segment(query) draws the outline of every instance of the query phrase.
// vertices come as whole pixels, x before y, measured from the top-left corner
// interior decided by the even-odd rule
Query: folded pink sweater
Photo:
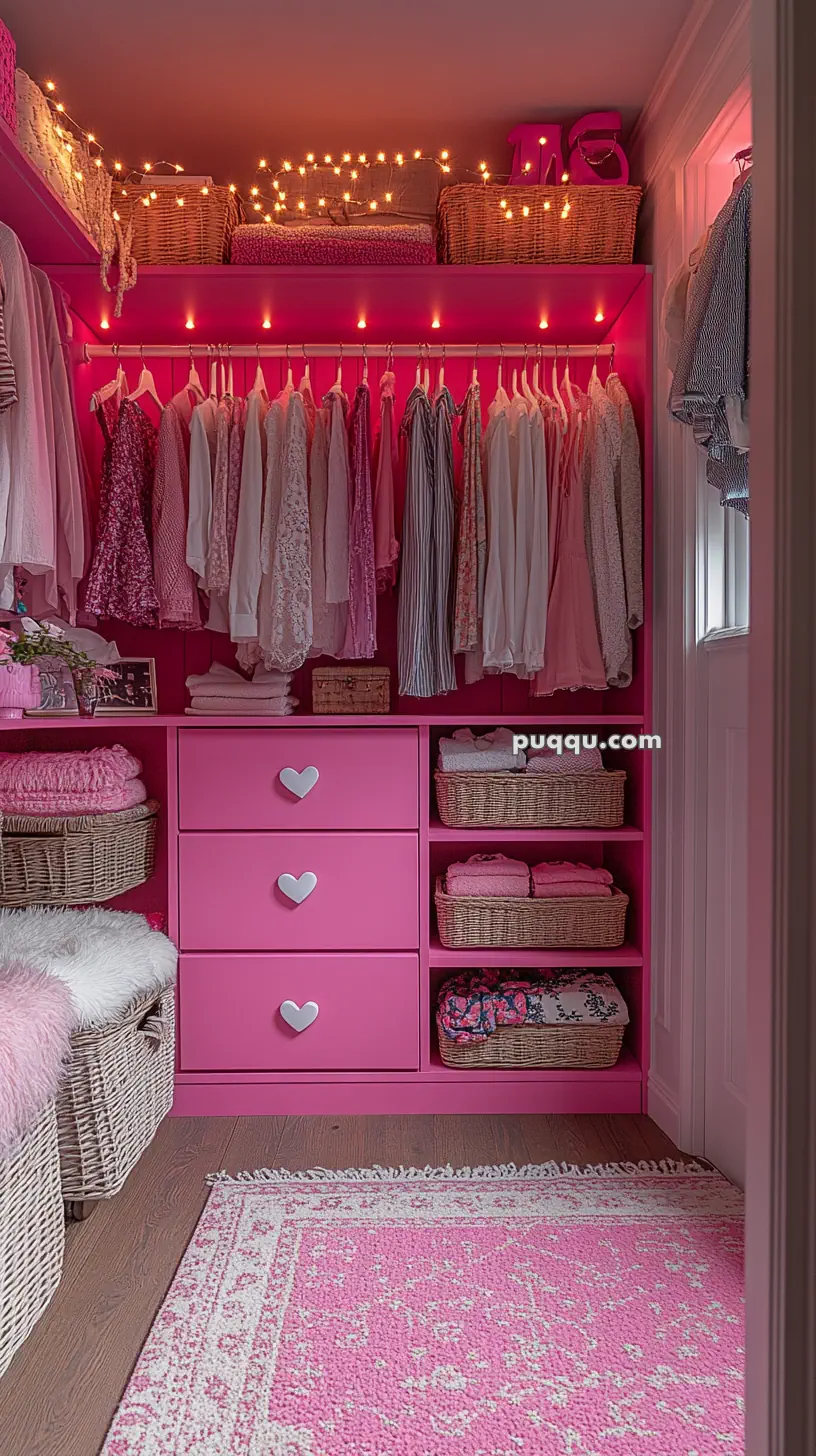
[[[453,896],[509,896],[519,898],[529,897],[529,879],[525,878],[496,876],[492,877],[482,876],[476,877],[460,876],[453,880],[447,879],[447,892]]]
[[[578,881],[570,882],[539,881],[533,883],[533,898],[557,898],[610,897],[612,893],[611,886],[595,882]]]
[[[144,786],[137,780],[142,764],[119,744],[86,752],[49,753],[34,752],[21,754],[0,753],[0,811],[28,815],[58,815],[117,811],[142,802],[146,796]]]
[[[531,868],[533,883],[568,883],[585,882],[591,885],[611,885],[613,878],[609,871],[601,867],[594,867],[581,863],[551,861],[539,863]]]
[[[529,868],[526,863],[512,859],[499,853],[494,854],[478,854],[471,856],[466,862],[456,862],[449,867],[447,872],[448,878],[464,875],[471,877],[491,877],[500,876],[504,878],[510,877],[529,880]]]

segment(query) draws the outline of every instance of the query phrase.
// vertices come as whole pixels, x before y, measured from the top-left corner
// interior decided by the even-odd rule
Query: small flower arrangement
[[[0,626],[0,666],[33,666],[46,660],[64,662],[75,677],[96,686],[105,681],[114,681],[117,675],[109,669],[100,665],[70,642],[62,628],[53,623],[39,623],[28,617],[21,620],[22,633],[18,635],[6,628]]]

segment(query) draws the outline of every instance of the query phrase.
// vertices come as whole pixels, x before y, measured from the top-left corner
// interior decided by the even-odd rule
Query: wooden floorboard
[[[452,1165],[456,1167],[549,1162],[588,1163],[681,1157],[668,1138],[646,1117],[514,1116],[374,1116],[365,1118],[314,1118],[168,1119],[120,1195],[99,1208],[87,1223],[69,1226],[63,1279],[54,1300],[0,1383],[0,1453],[4,1456],[97,1456],[135,1361],[206,1201],[205,1177],[208,1172],[283,1168]]]

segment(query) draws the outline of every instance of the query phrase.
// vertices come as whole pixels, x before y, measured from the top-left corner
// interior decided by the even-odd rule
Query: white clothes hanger
[[[566,356],[563,380],[569,402],[573,410],[576,406],[576,401],[569,370],[569,344],[566,347]]]
[[[367,384],[368,380],[368,362],[367,347],[365,343],[362,344],[363,366],[362,382]]]
[[[192,344],[189,349],[190,365],[190,370],[187,383],[186,388],[198,396],[200,401],[204,399],[204,388],[199,376],[194,360]]]
[[[286,349],[287,375],[285,387],[286,391],[293,391],[294,389],[293,371],[290,357],[289,344],[287,343],[285,347]]]
[[[494,403],[503,406],[509,403],[509,398],[503,384],[504,346],[500,342],[499,349],[499,355],[497,373],[497,385]]]
[[[445,386],[445,367],[446,353],[444,344],[442,348],[441,360],[437,378],[437,393],[441,394]]]
[[[313,398],[313,393],[310,376],[310,367],[308,358],[306,354],[305,345],[301,344],[304,364],[303,374],[297,391],[303,395],[308,395]]]
[[[261,393],[268,398],[268,396],[261,362],[260,349],[260,345],[256,344],[257,356],[257,364],[255,377],[253,387],[253,392],[257,393]]]
[[[343,348],[341,342],[339,348],[337,376],[335,382],[331,387],[330,393],[342,394],[342,380]]]
[[[126,396],[128,401],[134,402],[146,394],[153,398],[159,409],[163,410],[164,406],[159,396],[152,372],[145,366],[143,353],[140,351],[142,367],[139,379],[135,390]]]
[[[538,408],[538,401],[533,389],[531,389],[528,379],[527,373],[528,349],[525,344],[521,381],[522,381],[522,394],[529,404],[534,407]]]
[[[475,351],[472,372],[471,383],[472,387],[478,385],[478,361],[479,345],[477,341]]]
[[[233,363],[231,355],[231,347],[228,343],[227,348],[227,387],[226,392],[232,398],[234,398],[234,384]]]
[[[128,394],[128,382],[119,357],[119,344],[113,344],[114,357],[117,361],[117,371],[114,378],[91,395],[90,408],[92,412],[96,411],[102,403],[117,393]]]
[[[425,365],[423,379],[423,388],[426,395],[430,395],[430,346],[426,344]]]
[[[422,387],[422,346],[419,344],[416,365],[415,388],[420,390]]]
[[[210,366],[209,395],[212,399],[217,399],[217,359],[214,352]]]
[[[559,409],[562,420],[562,434],[566,433],[568,425],[568,414],[558,386],[557,374],[558,356],[557,345],[556,345],[553,363],[552,378],[552,383],[553,397]]]

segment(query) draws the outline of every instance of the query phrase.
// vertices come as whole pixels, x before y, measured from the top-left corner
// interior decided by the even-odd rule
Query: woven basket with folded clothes
[[[500,854],[476,854],[464,862],[453,864],[436,882],[435,899],[439,937],[442,945],[452,948],[474,946],[558,948],[573,947],[615,948],[623,943],[628,897],[612,884],[612,874],[604,868],[564,862],[544,862],[531,868],[525,863]]]
[[[598,748],[582,748],[577,752],[558,753],[549,749],[514,752],[512,730],[502,728],[476,739],[470,730],[458,730],[449,738],[440,739],[435,786],[440,821],[450,827],[619,827],[624,821],[624,790],[626,774],[623,770],[606,771]]]

